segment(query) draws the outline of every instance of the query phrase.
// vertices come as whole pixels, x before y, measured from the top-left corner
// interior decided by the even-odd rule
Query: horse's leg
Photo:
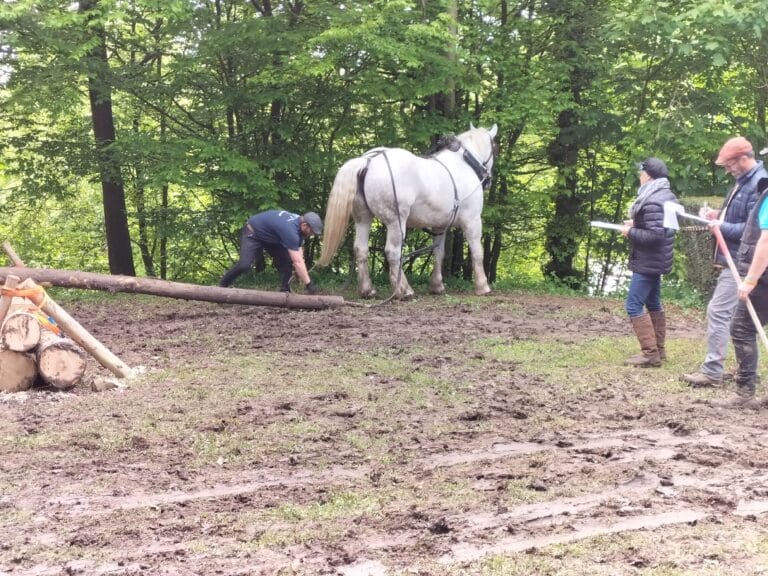
[[[369,253],[369,240],[372,217],[368,214],[359,214],[355,212],[355,231],[354,250],[357,269],[358,281],[358,293],[365,298],[369,298],[375,296],[376,292],[372,284],[370,276],[368,259]]]
[[[430,281],[430,293],[444,295],[445,289],[443,281],[442,268],[445,252],[445,247],[446,233],[443,233],[435,236],[433,240],[433,248],[432,252],[434,259],[434,266]]]
[[[483,266],[483,250],[481,240],[482,223],[479,217],[468,225],[464,227],[464,233],[468,243],[472,261],[475,284],[475,295],[484,295],[491,292]]]
[[[385,253],[389,266],[389,277],[393,292],[393,296],[398,299],[408,298],[414,295],[414,291],[408,283],[402,268],[402,243],[405,233],[405,227],[400,227],[397,223],[393,223],[387,227],[387,232],[385,249]]]

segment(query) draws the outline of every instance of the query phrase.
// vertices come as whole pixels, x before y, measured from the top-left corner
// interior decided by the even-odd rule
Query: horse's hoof
[[[491,289],[489,288],[484,288],[486,289],[478,290],[474,293],[478,296],[481,296],[490,294],[491,293]]]
[[[361,297],[366,299],[370,299],[374,298],[376,294],[376,291],[377,290],[373,289],[368,291],[360,292]]]
[[[400,301],[406,301],[411,300],[415,298],[415,293],[413,290],[403,293],[398,292],[393,294],[393,298]]]
[[[434,295],[443,295],[445,294],[445,290],[444,287],[442,288],[434,289],[430,289],[430,293]]]

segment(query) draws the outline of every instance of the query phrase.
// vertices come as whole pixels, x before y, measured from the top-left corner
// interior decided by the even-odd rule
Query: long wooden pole
[[[322,309],[338,307],[345,304],[343,297],[320,295],[316,296],[233,288],[226,288],[189,284],[155,279],[116,275],[108,275],[69,270],[15,267],[0,267],[0,281],[11,275],[15,275],[22,279],[30,278],[39,283],[46,283],[61,287],[119,292],[140,293],[186,300],[196,300],[232,304],[270,306],[302,309]]]

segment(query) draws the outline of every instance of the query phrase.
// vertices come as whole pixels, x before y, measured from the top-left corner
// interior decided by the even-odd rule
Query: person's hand
[[[702,207],[699,212],[699,217],[712,221],[717,221],[719,216],[719,210],[715,210],[707,207]]]
[[[621,228],[620,232],[624,237],[628,237],[629,232],[631,228],[631,226],[626,226],[626,225]]]
[[[747,277],[739,283],[738,289],[738,296],[740,300],[747,300],[750,294],[754,289],[756,285],[756,281],[751,279],[752,278]]]
[[[311,281],[305,285],[305,289],[308,295],[316,295],[320,292],[319,291],[318,287]]]

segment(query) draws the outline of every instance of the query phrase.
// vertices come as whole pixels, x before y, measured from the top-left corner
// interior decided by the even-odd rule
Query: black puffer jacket
[[[629,245],[629,269],[634,272],[651,275],[659,275],[668,273],[672,269],[675,229],[664,229],[664,203],[669,201],[677,202],[677,198],[672,192],[668,182],[649,196],[634,214],[633,224],[628,233]]]

